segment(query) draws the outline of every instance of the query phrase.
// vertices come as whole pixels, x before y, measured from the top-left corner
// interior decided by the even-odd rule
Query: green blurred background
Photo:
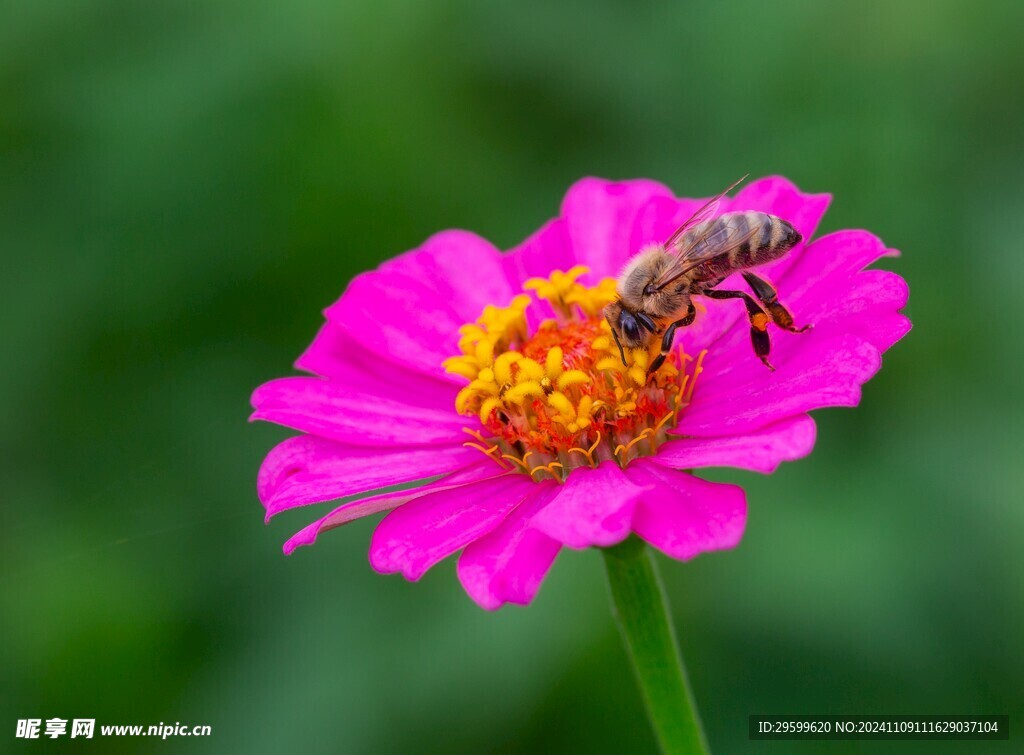
[[[750,491],[748,534],[736,551],[661,565],[711,744],[718,752],[808,752],[817,746],[746,741],[749,713],[1009,713],[1019,733],[1024,711],[1021,426],[1024,115],[1024,5],[1018,2],[540,3],[193,0],[178,2],[13,0],[0,25],[1,472],[3,483],[0,750],[13,745],[16,718],[87,717],[106,723],[212,724],[209,740],[93,740],[92,751],[322,753],[652,750],[653,743],[611,618],[598,554],[566,551],[533,606],[485,614],[464,595],[447,561],[416,585],[372,573],[365,556],[372,522],[357,523],[286,559],[279,545],[316,512],[293,510],[265,527],[253,483],[262,455],[288,431],[246,424],[250,389],[289,370],[350,278],[446,227],[467,227],[508,248],[553,215],[567,186],[581,175],[657,178],[686,195],[708,195],[741,174],[785,173],[805,189],[836,195],[822,230],[868,227],[905,254],[885,264],[910,280],[914,331],[891,351],[858,410],[818,411],[819,441],[814,455],[769,477],[721,472]],[[879,751],[874,743],[836,743],[836,752]],[[992,748],[1019,751],[1020,736]]]

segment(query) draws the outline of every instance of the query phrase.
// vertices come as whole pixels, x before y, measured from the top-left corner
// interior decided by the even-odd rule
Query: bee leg
[[[759,358],[771,371],[776,370],[767,359],[770,352],[770,339],[767,331],[767,327],[770,320],[768,316],[754,300],[746,293],[737,291],[705,290],[702,295],[715,299],[731,299],[738,298],[743,299],[746,306],[748,317],[751,327],[751,340],[755,353]]]
[[[693,321],[696,315],[696,309],[691,300],[687,314],[681,319],[669,325],[664,334],[662,340],[660,352],[648,369],[647,374],[651,374],[661,367],[671,350],[673,343],[675,333],[678,327],[684,327],[690,325]]]
[[[774,323],[790,332],[803,332],[813,327],[812,325],[806,325],[801,328],[795,328],[793,318],[789,312],[778,300],[777,293],[774,287],[766,281],[751,273],[744,271],[743,276],[761,302]]]
[[[648,330],[649,332],[654,333],[657,331],[657,326],[650,316],[642,312],[637,312],[635,315],[637,320],[641,326]]]
[[[688,311],[686,315],[674,324],[681,327],[686,327],[693,323],[696,316],[696,307],[691,300],[688,305]]]

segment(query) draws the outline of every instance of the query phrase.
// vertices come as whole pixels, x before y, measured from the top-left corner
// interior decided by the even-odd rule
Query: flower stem
[[[611,593],[613,612],[616,617],[636,673],[650,721],[661,749],[665,753],[707,753],[708,749],[678,648],[667,608],[667,602],[652,555],[642,541],[634,536],[619,544],[602,550]]]

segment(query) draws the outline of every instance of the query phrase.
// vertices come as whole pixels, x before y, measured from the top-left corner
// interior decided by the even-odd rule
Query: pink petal
[[[711,379],[698,383],[692,404],[686,409],[677,428],[678,434],[694,436],[736,435],[759,429],[774,422],[826,406],[855,406],[861,398],[861,385],[878,371],[882,358],[874,346],[854,336],[846,336],[820,342],[799,352],[793,359],[779,363],[776,373],[771,373],[755,358],[743,374],[748,379],[723,384]]]
[[[814,323],[814,336],[822,339],[847,334],[855,334],[870,342],[882,353],[909,332],[911,325],[909,319],[898,312],[908,302],[909,288],[905,280],[897,274],[883,270],[866,270],[853,276],[846,285],[829,290],[810,291],[808,296],[796,299],[806,322]]]
[[[488,610],[495,610],[507,602],[525,605],[531,602],[548,570],[554,561],[561,547],[559,543],[530,526],[532,517],[557,495],[560,489],[552,480],[541,483],[491,532],[466,546],[458,562],[458,575],[468,594],[482,607]]]
[[[465,322],[448,304],[423,282],[398,274],[385,275],[376,271],[356,276],[340,299],[324,312],[328,319],[355,341],[387,362],[403,365],[409,370],[421,372],[436,379],[456,381],[444,373],[442,360],[457,353],[458,327]]]
[[[349,446],[309,435],[287,439],[269,452],[262,465],[258,477],[258,494],[265,507],[267,520],[281,511],[298,506],[331,500],[367,491],[450,473],[480,460],[481,454],[477,450],[457,445],[426,448],[401,448],[387,449]]]
[[[519,245],[506,253],[504,259],[505,272],[512,286],[517,290],[521,289],[523,282],[533,277],[546,277],[554,270],[566,271],[578,263],[568,233],[566,221],[560,217],[548,222]]]
[[[818,287],[828,280],[833,287],[839,282],[849,278],[872,263],[894,251],[886,247],[875,235],[863,230],[844,230],[828,234],[814,241],[787,272],[782,277],[778,277],[780,299],[784,302],[789,298],[802,296],[805,291]]]
[[[757,268],[757,274],[774,282],[781,280],[786,271],[795,265],[809,247],[809,240],[815,232],[831,201],[830,194],[805,194],[787,179],[775,176],[756,180],[741,189],[734,198],[723,204],[721,212],[754,210],[775,215],[788,221],[801,232],[805,241],[795,247],[779,260]],[[737,324],[745,321],[745,310],[741,302],[711,301],[703,298],[699,301],[706,306],[707,311],[699,314],[697,320],[678,337],[688,353],[693,354],[710,347]],[[739,274],[734,274],[720,284],[718,289],[749,291],[749,287]],[[780,298],[786,303],[790,288],[779,286]]]
[[[608,546],[619,542],[630,534],[633,511],[643,489],[630,482],[616,462],[607,460],[594,469],[583,467],[573,470],[554,499],[533,518],[532,525],[545,534],[570,547],[581,549],[593,546]]]
[[[737,326],[714,346],[703,361],[704,370],[698,380],[694,401],[704,401],[710,396],[742,391],[752,383],[777,380],[780,374],[787,375],[794,369],[788,365],[795,361],[806,362],[810,352],[818,353],[835,346],[836,341],[847,339],[870,342],[867,338],[860,336],[852,326],[837,330],[831,328],[817,329],[797,334],[769,327],[771,342],[770,363],[777,368],[774,373],[763,365],[754,352],[750,341],[749,330],[744,323],[742,328]]]
[[[639,250],[631,245],[634,222],[641,208],[648,202],[657,197],[674,199],[670,189],[659,183],[643,179],[615,182],[594,178],[584,178],[574,184],[564,198],[561,211],[576,258],[589,267],[596,279],[616,275],[628,258]]]
[[[892,252],[874,235],[864,231],[852,230],[833,233],[814,241],[781,279],[765,275],[760,267],[757,272],[776,286],[780,300],[792,313],[798,325],[814,324],[814,331],[803,334],[790,334],[771,326],[772,348],[771,360],[776,366],[801,348],[844,333],[860,334],[881,350],[887,349],[909,330],[909,321],[897,311],[906,304],[909,292],[905,282],[894,273],[863,268]],[[729,382],[728,373],[736,369],[746,369],[751,362],[749,358],[751,351],[743,304],[738,301],[707,302],[709,310],[720,312],[728,309],[735,318],[734,326],[714,343],[711,354],[726,368],[714,377],[717,383]],[[733,288],[749,291],[744,281],[740,280]],[[718,287],[724,290],[734,283],[732,278]]]
[[[494,478],[505,474],[505,470],[500,469],[492,462],[484,460],[479,463],[428,484],[411,489],[387,493],[350,502],[337,507],[325,516],[305,527],[287,540],[283,547],[284,553],[289,556],[297,547],[313,544],[320,533],[341,526],[357,519],[391,509],[430,493],[462,486],[468,483],[484,479]]]
[[[383,358],[409,367],[441,380],[460,382],[458,378],[447,375],[441,365],[444,359],[457,353],[458,327],[478,318],[486,304],[505,306],[515,295],[504,273],[502,255],[487,241],[466,231],[445,231],[430,238],[418,249],[395,258],[374,271],[357,276],[340,299],[325,312],[328,318],[364,347]]]
[[[671,557],[686,560],[705,552],[730,548],[738,544],[744,532],[747,512],[744,491],[738,486],[708,482],[688,474],[664,468],[647,460],[639,460],[629,466],[627,473],[637,484],[646,486],[634,516],[634,530],[641,538]]]
[[[459,387],[446,378],[432,377],[420,371],[407,368],[384,359],[356,342],[336,323],[328,321],[324,324],[312,343],[295,363],[296,368],[336,381],[363,394],[392,395],[395,386],[401,386],[403,399],[413,404],[443,409],[452,407]]]
[[[740,189],[730,204],[730,211],[740,211],[753,210],[778,216],[790,223],[801,233],[805,241],[778,260],[760,268],[765,274],[779,278],[801,255],[803,248],[812,238],[832,199],[831,194],[809,194],[801,192],[792,182],[780,176],[772,176],[755,180]]]
[[[520,503],[536,484],[524,474],[508,473],[503,475],[417,498],[391,512],[376,529],[371,542],[370,559],[372,567],[382,573],[400,572],[408,579],[416,581],[434,564],[494,529],[516,505]]]
[[[798,325],[813,324],[813,331],[795,335],[769,325],[769,333],[772,341],[771,362],[778,367],[798,357],[802,350],[819,347],[821,343],[847,335],[855,335],[875,346],[880,351],[886,350],[910,330],[910,321],[898,311],[908,302],[909,290],[905,281],[894,273],[881,270],[860,270],[885,253],[886,249],[878,239],[865,232],[844,232],[826,237],[812,245],[778,288],[780,300],[793,314]],[[714,383],[717,392],[725,386],[764,377],[756,374],[760,362],[753,355],[742,302],[736,300],[708,303],[717,310],[730,309],[739,317],[734,326],[714,343],[704,364],[706,373],[701,379],[704,385]],[[823,276],[805,267],[807,258],[812,258],[829,272]]]
[[[566,221],[560,217],[550,221],[521,244],[507,253],[504,260],[505,273],[514,288],[521,291],[525,281],[535,277],[547,278],[553,270],[567,271],[578,263],[568,235]],[[541,322],[556,315],[550,304],[535,298],[525,312],[529,332],[535,333]],[[598,281],[594,274],[586,274],[580,280],[585,283]]]
[[[699,209],[705,205],[709,198],[687,199],[678,199],[670,195],[653,197],[640,207],[634,220],[630,238],[629,248],[635,251],[652,244],[661,244]],[[727,210],[731,201],[730,197],[723,197],[714,215],[721,214]]]
[[[473,422],[456,414],[453,407],[447,410],[411,406],[395,400],[351,390],[336,382],[304,377],[293,377],[274,380],[259,387],[252,396],[253,413],[251,419],[261,419],[332,440],[358,445],[415,445],[440,443],[459,444],[467,439],[462,429]]]
[[[770,425],[756,432],[740,435],[705,438],[688,438],[666,442],[650,460],[660,465],[678,469],[689,469],[718,466],[739,468],[765,473],[772,473],[781,462],[794,460],[806,456],[813,448],[816,432],[815,424],[810,416],[802,414]]]
[[[462,322],[474,321],[488,304],[500,306],[508,303],[515,294],[519,293],[519,287],[513,288],[503,274],[504,255],[488,241],[473,233],[462,230],[446,230],[431,236],[421,247],[387,262],[380,267],[379,273],[382,277],[397,274],[422,282],[455,311]]]

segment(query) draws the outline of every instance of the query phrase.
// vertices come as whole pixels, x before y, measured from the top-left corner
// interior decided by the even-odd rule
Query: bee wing
[[[722,200],[729,192],[746,179],[749,174],[746,174],[728,187],[718,195],[712,198],[696,211],[673,232],[663,245],[667,250],[671,251],[673,247],[677,246],[687,231],[705,221],[715,216],[720,206]]]
[[[748,173],[736,181],[718,195],[712,198],[696,211],[673,232],[663,244],[666,251],[675,258],[653,284],[660,289],[686,272],[697,256],[697,250],[708,249],[707,239],[699,237],[690,240],[684,245],[684,237],[689,231],[717,214],[722,200],[730,191],[747,178]]]
[[[710,223],[698,233],[692,234],[687,239],[682,236],[675,240],[672,247],[666,246],[666,250],[673,256],[673,260],[653,283],[656,288],[660,289],[707,261],[731,253],[761,233],[761,226],[739,221],[740,213],[735,219],[723,215],[720,222]]]

